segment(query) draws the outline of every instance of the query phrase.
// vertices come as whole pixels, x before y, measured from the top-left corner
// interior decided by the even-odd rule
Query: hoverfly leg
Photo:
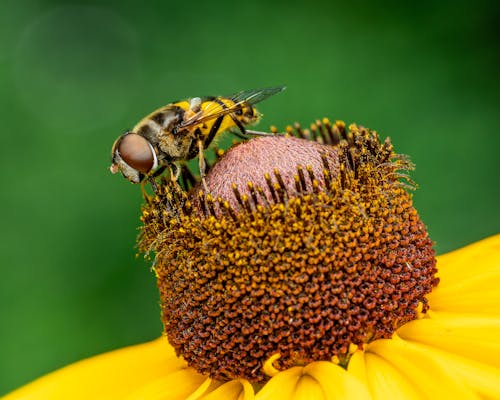
[[[264,136],[275,136],[275,134],[271,133],[261,132],[259,131],[247,130],[242,123],[238,120],[234,114],[229,114],[236,126],[243,135]],[[241,136],[237,134],[239,133],[234,132],[237,136]]]
[[[246,136],[239,131],[240,130],[233,129],[229,129],[229,132],[233,134],[239,138],[244,140],[248,140],[248,136]]]
[[[169,164],[170,176],[170,178],[173,183],[177,183],[181,173],[181,170],[176,164],[172,163],[173,164]]]
[[[154,173],[148,176],[147,181],[148,182],[150,183],[153,190],[155,194],[159,195],[159,188],[155,178],[159,176],[165,171],[166,167],[167,166],[163,165],[161,167],[157,169]],[[143,196],[145,193],[145,186],[146,180],[143,180],[141,188],[143,192]]]
[[[241,133],[241,134],[245,135],[247,132],[244,126],[233,113],[229,114],[229,115]]]
[[[166,165],[163,165],[155,171],[152,175],[152,176],[156,178],[157,177],[161,175],[165,170],[166,169]]]
[[[258,136],[278,136],[283,134],[279,133],[263,132],[250,130],[246,130],[245,132],[247,135]]]
[[[201,180],[202,180],[202,182],[205,192],[209,193],[208,192],[209,190],[204,175]]]
[[[144,199],[146,199],[150,196],[149,195],[146,190],[146,185],[147,181],[145,180],[144,180],[140,183],[141,191],[142,195]]]
[[[159,188],[155,179],[153,175],[152,175],[148,177],[148,181],[149,181],[155,194],[158,195],[159,195]]]
[[[205,179],[206,165],[206,164],[204,156],[204,145],[202,140],[198,139],[199,160],[199,165],[200,177],[205,190],[208,194],[208,187]]]

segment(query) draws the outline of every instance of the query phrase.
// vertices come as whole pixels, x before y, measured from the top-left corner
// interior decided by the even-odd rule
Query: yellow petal
[[[437,313],[431,313],[431,318],[416,320],[402,326],[397,332],[398,336],[406,340],[424,344],[478,361],[493,366],[500,367],[500,318],[468,315]]]
[[[348,372],[356,376],[359,381],[363,383],[368,387],[368,380],[365,359],[365,352],[360,350],[352,354],[352,355],[347,368]]]
[[[434,352],[432,356],[446,368],[453,369],[456,373],[458,378],[462,380],[467,385],[484,397],[494,399],[500,399],[500,369],[495,367],[491,366],[455,355],[448,353]]]
[[[463,281],[452,284],[443,279],[437,287],[427,296],[431,309],[435,311],[469,313],[476,313],[500,316],[500,297],[498,293],[498,288],[500,284],[500,268],[488,271],[478,272],[477,276],[469,278],[463,277]]]
[[[192,368],[185,368],[180,370],[169,373],[143,384],[140,388],[124,397],[128,400],[162,400],[167,398],[170,400],[184,400],[201,386],[207,387],[207,382],[210,383],[204,376],[197,373]]]
[[[193,391],[201,384],[206,377],[198,374],[191,369],[187,369],[185,362],[177,358],[174,351],[165,338],[161,338],[151,342],[128,347],[90,358],[70,365],[47,375],[5,396],[2,400],[61,399],[81,400],[96,399],[121,399],[150,385],[155,386],[155,382],[177,373],[189,380],[191,387],[186,388],[186,392]]]
[[[432,310],[437,311],[500,315],[500,296],[498,296],[498,288],[500,284],[500,234],[438,257],[437,267],[440,284],[427,297]]]
[[[284,400],[293,399],[296,386],[302,375],[302,367],[294,367],[281,372],[272,377],[254,397],[258,400],[278,400],[282,399]]]
[[[484,289],[483,291],[470,289],[464,287],[461,296],[458,290],[452,293],[444,291],[440,291],[438,287],[428,297],[431,306],[431,310],[446,312],[465,313],[471,313],[469,314],[479,313],[485,315],[500,316],[500,300],[496,291]]]
[[[315,379],[307,375],[303,375],[297,383],[293,396],[293,400],[326,400],[327,398],[321,387]]]
[[[497,292],[500,284],[500,234],[446,254],[438,257],[437,267],[440,284],[427,297],[432,310],[449,312],[478,313],[492,315],[500,315],[500,297]]]
[[[373,342],[367,346],[366,353],[372,353],[383,359],[390,364],[402,375],[406,378],[405,383],[401,387],[408,387],[406,382],[411,384],[414,388],[418,388],[419,392],[423,393],[423,397],[433,399],[447,398],[454,399],[479,399],[479,397],[472,388],[468,386],[455,374],[453,369],[446,368],[442,363],[436,361],[430,354],[433,351],[421,346],[412,346],[410,343],[400,339],[386,339]],[[367,364],[367,376],[370,383],[374,380],[373,374],[378,373],[376,369],[371,370]],[[374,368],[381,365],[381,363],[374,363]]]
[[[200,398],[205,394],[214,390],[222,384],[222,383],[214,380],[210,378],[208,378],[193,392],[188,396],[184,398],[186,399],[184,400],[197,400]]]
[[[311,376],[321,387],[325,394],[327,399],[357,399],[361,400],[370,398],[369,392],[364,384],[354,376],[339,366],[330,362],[322,361],[309,364],[303,368],[303,374]]]
[[[438,256],[438,276],[443,277],[451,283],[461,281],[463,276],[474,277],[478,271],[480,272],[491,269],[491,265],[498,266],[498,254],[500,254],[500,234],[498,234],[442,255]],[[456,276],[456,272],[460,272],[460,276]]]
[[[423,393],[400,371],[378,355],[373,353],[359,351],[353,354],[348,366],[348,372],[353,374],[365,382],[370,391],[371,395],[374,400],[398,399],[413,400],[418,400],[423,397]]]
[[[425,352],[429,358],[431,358],[438,363],[452,375],[455,376],[467,386],[483,397],[494,399],[500,399],[500,368],[473,360],[465,357],[432,347],[423,344],[411,342],[409,345],[420,350]]]
[[[348,373],[343,369],[337,365],[330,362],[322,361],[324,362],[314,362],[304,367],[293,367],[274,376],[256,395],[256,400],[263,400],[267,399],[276,400],[285,400],[289,399],[298,400],[306,399],[311,400],[350,399],[371,399],[368,391],[364,384],[353,375]]]
[[[254,400],[254,393],[252,385],[247,381],[243,379],[233,380],[221,385],[216,389],[199,398],[201,400]]]

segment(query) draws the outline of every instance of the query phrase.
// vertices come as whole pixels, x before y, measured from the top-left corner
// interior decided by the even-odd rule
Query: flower
[[[287,130],[300,138],[260,138],[234,147],[214,164],[206,178],[206,188],[198,182],[187,192],[165,179],[156,196],[148,197],[144,210],[140,249],[155,252],[154,270],[158,280],[166,338],[112,352],[66,367],[8,395],[6,399],[62,398],[195,399],[277,399],[450,398],[500,398],[500,298],[497,287],[500,282],[500,235],[437,258],[437,269],[432,244],[405,188],[415,186],[403,172],[412,168],[407,158],[395,154],[389,141],[380,142],[377,134],[367,129],[338,122],[332,125],[327,120],[313,124],[310,130]],[[309,135],[317,140],[303,140]],[[191,180],[185,172],[184,182]]]
[[[434,252],[425,227],[411,203],[411,198],[400,179],[400,171],[412,167],[407,159],[394,153],[389,141],[381,143],[376,133],[353,125],[347,131],[343,123],[330,124],[326,121],[315,126],[321,134],[323,144],[300,137],[273,136],[257,139],[235,146],[213,166],[204,183],[186,193],[175,184],[165,182],[156,196],[149,198],[143,212],[143,229],[139,248],[156,253],[154,268],[159,286],[165,332],[176,352],[198,371],[220,380],[244,378],[254,383],[264,384],[269,378],[262,368],[265,361],[277,353],[280,357],[273,362],[278,371],[316,361],[327,361],[335,357],[340,365],[347,365],[354,345],[360,347],[379,338],[389,338],[398,327],[427,311],[426,296],[437,283]]]

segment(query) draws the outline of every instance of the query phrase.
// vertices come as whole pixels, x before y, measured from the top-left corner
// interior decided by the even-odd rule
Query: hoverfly
[[[260,115],[253,105],[284,90],[285,86],[268,88],[243,91],[227,97],[197,97],[169,104],[156,110],[141,120],[133,129],[122,134],[114,143],[112,147],[112,164],[109,170],[113,173],[120,171],[124,177],[133,183],[139,183],[148,178],[156,192],[156,184],[154,177],[159,175],[165,168],[169,168],[173,180],[177,180],[180,170],[176,163],[199,157],[199,168],[201,178],[204,184],[205,166],[204,151],[221,132],[230,131],[236,134],[261,135],[272,135],[272,133],[259,132],[245,129],[247,125],[258,122]]]

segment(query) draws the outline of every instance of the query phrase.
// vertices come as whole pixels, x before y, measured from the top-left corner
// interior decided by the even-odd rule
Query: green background
[[[161,333],[157,293],[148,262],[135,257],[134,243],[139,223],[140,189],[108,171],[110,147],[116,137],[152,110],[171,101],[193,96],[226,94],[245,89],[285,84],[289,89],[258,107],[265,115],[260,129],[273,124],[281,128],[295,120],[305,124],[322,117],[360,123],[392,138],[398,152],[409,154],[418,167],[413,176],[420,186],[413,199],[441,253],[499,232],[499,92],[499,10],[494,1],[454,2],[422,2],[220,1],[94,2],[71,3],[63,1],[3,0],[0,4],[0,99],[1,131],[0,159],[2,169],[0,255],[0,394],[60,366],[97,353],[155,338]]]

